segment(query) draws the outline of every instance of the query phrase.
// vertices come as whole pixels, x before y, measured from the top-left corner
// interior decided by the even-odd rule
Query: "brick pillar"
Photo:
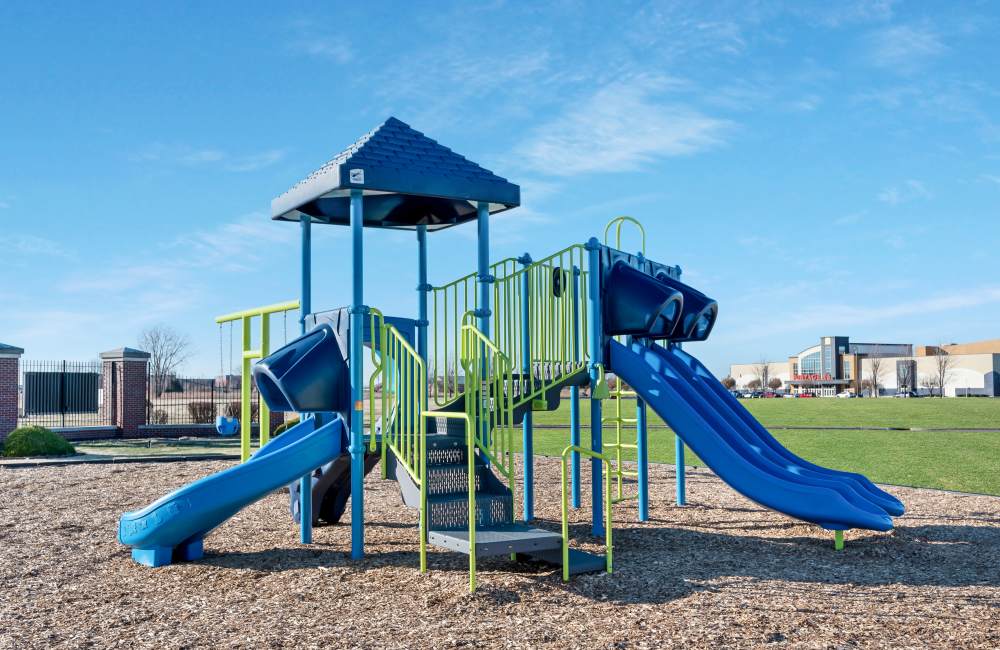
[[[147,368],[150,355],[142,351],[126,347],[101,353],[103,401],[102,412],[105,422],[117,427],[123,437],[132,437],[137,435],[139,426],[146,424]]]
[[[16,428],[18,413],[18,400],[19,360],[24,350],[18,347],[0,343],[0,441],[4,440],[8,434]]]

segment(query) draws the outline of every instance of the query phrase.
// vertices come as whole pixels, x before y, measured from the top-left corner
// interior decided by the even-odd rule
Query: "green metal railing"
[[[436,406],[442,406],[456,399],[460,393],[460,351],[461,329],[465,315],[478,309],[479,294],[477,273],[473,272],[444,285],[432,288],[430,292],[428,343],[429,348],[428,355],[429,372],[432,382],[430,389],[431,399]],[[498,283],[517,268],[517,261],[511,257],[492,264],[489,270]],[[495,309],[490,320],[496,328],[502,323],[501,314]]]
[[[466,414],[475,425],[475,443],[494,469],[507,480],[513,495],[516,490],[514,474],[513,397],[509,389],[513,382],[511,362],[492,341],[473,325],[467,324],[462,327],[461,359],[465,375],[465,400]]]
[[[610,397],[615,403],[614,415],[603,417],[601,422],[615,425],[615,436],[613,442],[604,443],[603,450],[614,454],[614,462],[610,464],[616,479],[616,495],[612,502],[617,503],[629,498],[638,498],[638,494],[628,496],[624,496],[624,477],[637,478],[638,472],[623,469],[623,451],[636,451],[639,446],[635,443],[627,443],[623,441],[623,434],[627,428],[632,428],[638,434],[636,417],[625,417],[623,410],[623,402],[625,398],[636,398],[637,394],[633,391],[626,389],[620,378],[616,382],[615,389],[611,391]],[[646,251],[646,241],[645,230],[639,221],[629,216],[618,216],[607,223],[604,233],[604,245],[611,245],[612,228],[615,236],[614,247],[622,251],[622,228],[628,224],[634,225],[639,230],[641,246],[640,251],[644,256]],[[619,342],[626,343],[626,336],[615,337]]]
[[[386,457],[390,449],[397,460],[397,467],[403,467],[420,491],[419,520],[419,548],[421,573],[427,570],[426,546],[428,526],[426,421],[422,415],[427,407],[427,379],[424,361],[400,332],[393,325],[385,323],[381,312],[373,309],[371,317],[372,347],[372,361],[377,364],[370,380],[369,391],[369,417],[372,424],[369,443],[370,450],[374,451],[377,443],[374,424],[376,420],[375,410],[376,378],[380,380],[378,421],[381,434],[381,453],[382,475],[386,479]]]
[[[598,459],[608,466],[608,471],[604,472],[605,480],[605,534],[606,550],[605,557],[606,571],[612,574],[613,566],[613,550],[612,533],[613,527],[611,485],[611,469],[609,460],[605,455],[580,446],[571,445],[566,447],[561,456],[561,482],[562,542],[563,580],[568,582],[570,573],[569,552],[569,533],[568,514],[569,510],[567,464],[568,456],[574,452]]]
[[[300,301],[294,300],[240,311],[218,316],[214,322],[221,324],[241,320],[242,336],[241,407],[240,417],[241,439],[241,461],[245,462],[251,456],[252,410],[251,400],[252,374],[252,363],[254,359],[262,359],[270,353],[270,318],[272,314],[293,311],[300,308]],[[259,407],[259,431],[260,447],[268,443],[270,431],[270,411],[262,398]],[[259,345],[254,349],[252,342],[252,326],[254,318],[260,318],[260,326]]]

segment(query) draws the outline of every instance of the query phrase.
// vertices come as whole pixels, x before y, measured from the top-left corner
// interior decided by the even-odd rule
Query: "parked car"
[[[813,398],[816,396],[812,393],[806,392],[802,393],[800,393],[796,396],[799,398]]]
[[[781,396],[786,399],[792,399],[796,398],[796,395],[795,394],[787,393]]]
[[[839,393],[835,396],[838,398],[847,399],[851,398],[855,398],[856,396],[853,392],[845,391],[840,393]]]
[[[909,391],[899,391],[892,396],[895,398],[908,398],[915,397],[915,394]]]

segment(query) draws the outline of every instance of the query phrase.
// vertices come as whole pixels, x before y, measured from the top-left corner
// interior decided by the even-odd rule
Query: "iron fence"
[[[103,408],[103,393],[100,361],[64,361],[23,360],[20,365],[18,400],[18,426],[35,425],[50,427],[110,426],[110,409]]]
[[[213,424],[218,415],[240,418],[241,380],[240,375],[227,375],[211,378],[179,377],[175,375],[157,375],[150,372],[147,383],[147,423],[156,425],[171,424]],[[255,385],[251,386],[252,422],[258,422],[259,398]]]

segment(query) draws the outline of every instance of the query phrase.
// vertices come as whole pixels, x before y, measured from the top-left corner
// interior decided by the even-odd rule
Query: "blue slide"
[[[174,560],[193,560],[202,557],[202,541],[207,534],[241,509],[341,455],[344,420],[338,417],[316,429],[314,419],[306,419],[259,449],[248,461],[185,486],[163,497],[141,510],[124,514],[119,522],[118,540],[133,547],[132,556],[135,561],[148,566],[163,566]]]
[[[786,449],[766,431],[697,359],[675,346],[664,348],[654,344],[650,348],[635,342],[630,348],[611,340],[611,370],[635,390],[649,405],[720,478],[743,495],[766,507],[832,530],[859,528],[885,531],[893,527],[892,517],[903,514],[903,504],[861,475],[822,468],[796,456]]]

